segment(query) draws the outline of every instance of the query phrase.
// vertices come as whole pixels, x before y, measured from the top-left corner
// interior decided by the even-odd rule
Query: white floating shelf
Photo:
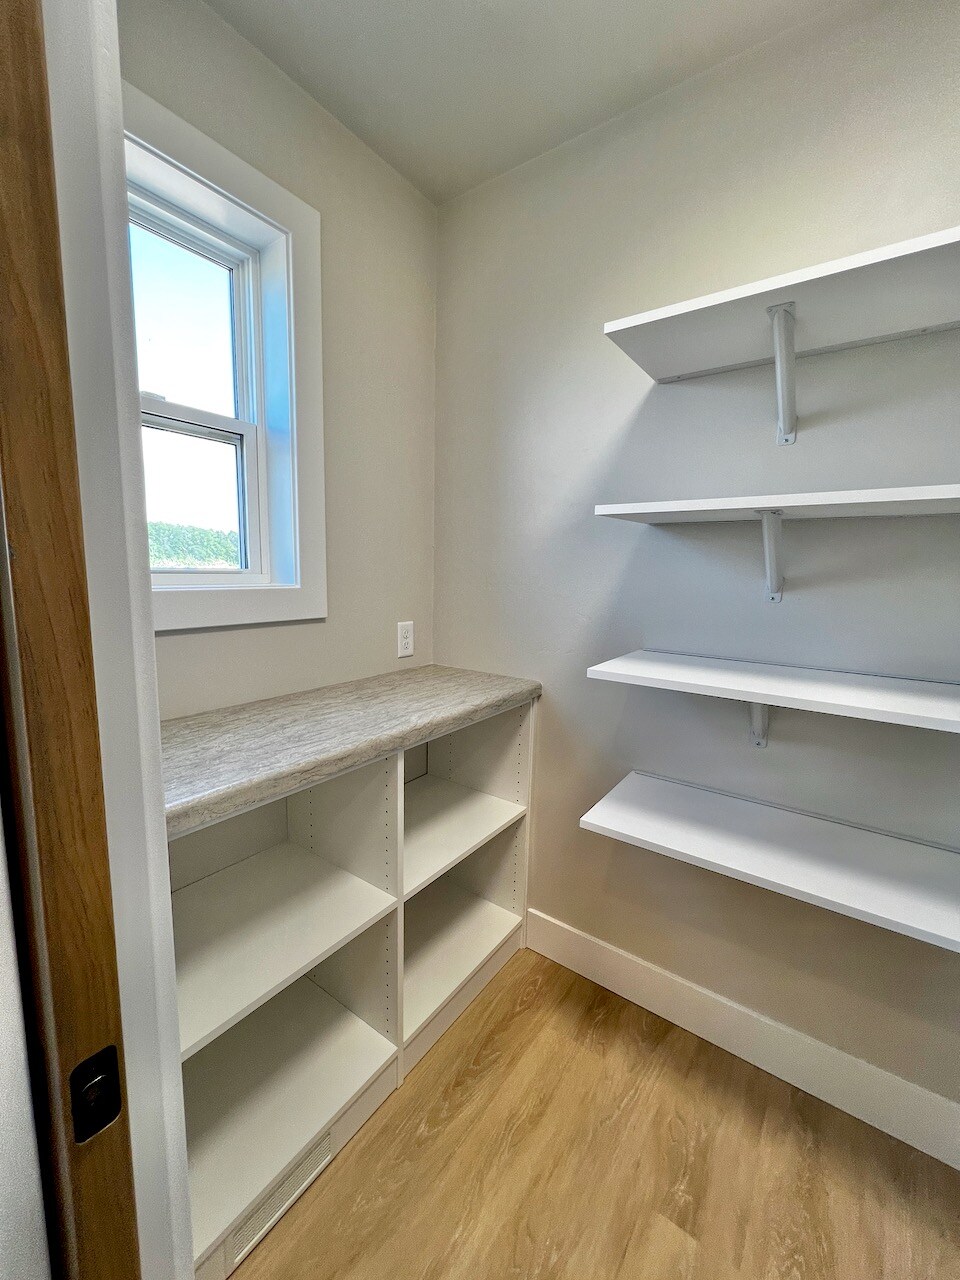
[[[398,1051],[391,1043],[325,993],[310,978],[302,978],[186,1063],[183,1069],[195,1258],[203,1255],[262,1194],[266,1187],[346,1110],[372,1080],[392,1061]]]
[[[521,925],[521,919],[512,913],[463,889],[448,876],[435,882],[414,897],[405,909],[404,1040],[408,1043],[420,1029]]]
[[[714,372],[772,362],[773,352],[769,307],[794,302],[796,355],[817,354],[960,325],[960,228],[956,228],[614,321],[605,325],[605,333],[657,382],[670,382]]]
[[[172,894],[182,1057],[197,1051],[397,906],[394,897],[295,844],[286,843],[260,853]]]
[[[586,829],[952,950],[960,952],[960,854],[948,851],[638,773],[629,775],[583,817],[580,825]]]
[[[524,806],[427,774],[407,784],[404,790],[404,891],[406,899],[411,897],[470,854],[523,817],[526,811]]]
[[[649,524],[657,524],[746,521],[759,520],[764,512],[780,512],[784,519],[804,519],[854,517],[875,517],[960,514],[960,484],[895,488],[753,496],[729,498],[712,498],[600,505],[595,508],[596,514]]]
[[[668,689],[771,706],[779,706],[869,720],[960,733],[960,685],[882,676],[862,675],[730,660],[638,651],[589,668],[590,678],[648,687]]]

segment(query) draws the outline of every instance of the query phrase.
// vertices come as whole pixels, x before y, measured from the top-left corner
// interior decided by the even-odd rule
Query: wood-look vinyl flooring
[[[960,1280],[960,1174],[530,951],[522,951],[509,963],[233,1275],[244,1280]]]

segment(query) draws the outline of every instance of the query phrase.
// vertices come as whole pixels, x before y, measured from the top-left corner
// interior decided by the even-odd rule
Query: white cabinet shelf
[[[452,867],[524,816],[525,806],[427,774],[407,784],[404,799],[404,897],[410,898]]]
[[[657,382],[672,382],[713,372],[772,362],[770,307],[793,302],[796,310],[795,347],[797,355],[817,354],[960,325],[960,227],[614,321],[605,325],[605,333]]]
[[[583,828],[647,849],[955,951],[960,951],[960,854],[725,795],[635,772],[626,778],[580,820]]]
[[[521,917],[469,892],[447,876],[434,882],[410,901],[405,910],[404,1039],[406,1044],[508,938],[522,927]]]
[[[779,706],[862,719],[960,733],[960,685],[882,676],[862,675],[749,662],[638,651],[589,668],[588,676],[595,679],[686,692],[771,706]]]
[[[322,1134],[396,1056],[397,1048],[309,980],[303,977],[183,1065],[195,1257],[202,1256],[317,1137]]]
[[[725,522],[759,520],[764,512],[780,512],[784,519],[800,519],[960,514],[960,485],[936,485],[878,489],[751,496],[727,498],[711,498],[599,505],[594,509],[597,515],[650,524]]]
[[[182,1055],[187,1058],[397,906],[395,898],[363,880],[290,842],[259,853],[178,891],[172,895]]]

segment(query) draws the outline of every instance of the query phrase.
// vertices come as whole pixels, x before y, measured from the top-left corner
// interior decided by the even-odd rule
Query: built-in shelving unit
[[[580,820],[583,828],[956,951],[960,951],[960,853],[937,848],[639,773],[631,773]]]
[[[765,512],[779,513],[784,520],[960,514],[960,485],[937,485],[879,489],[750,496],[745,497],[686,499],[671,501],[597,505],[595,514],[648,524],[759,521]]]
[[[421,668],[164,725],[171,875],[190,1183],[198,1280],[224,1280],[273,1222],[327,1164],[522,942],[533,707],[541,689],[533,682],[443,668]]]
[[[960,326],[960,227],[631,316],[605,325],[605,333],[657,382],[670,382],[773,361],[770,309],[793,305],[795,312],[795,351],[800,357]]]
[[[519,821],[527,810],[523,805],[426,774],[406,784],[405,793],[404,836],[404,896],[408,899],[497,835]]]
[[[778,706],[956,733],[960,732],[960,685],[892,677],[855,674],[722,659],[638,651],[591,667],[587,675],[594,679],[673,690],[766,705]]]

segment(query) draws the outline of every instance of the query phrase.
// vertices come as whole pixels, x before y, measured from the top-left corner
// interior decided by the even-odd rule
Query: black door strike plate
[[[103,1130],[119,1116],[122,1104],[117,1046],[110,1045],[92,1055],[75,1067],[70,1076],[71,1105],[75,1142],[84,1143]]]

